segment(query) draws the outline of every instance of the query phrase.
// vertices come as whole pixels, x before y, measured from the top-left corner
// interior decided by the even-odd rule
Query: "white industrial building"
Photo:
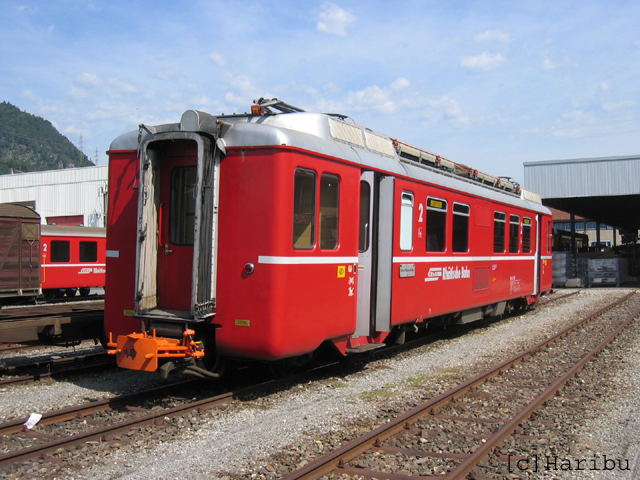
[[[0,175],[0,203],[20,203],[32,206],[41,217],[43,224],[81,225],[96,227],[106,227],[106,208],[108,185],[108,166],[95,166],[78,168]]]

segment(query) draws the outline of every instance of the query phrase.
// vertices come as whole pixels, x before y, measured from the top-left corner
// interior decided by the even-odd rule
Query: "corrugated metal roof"
[[[88,167],[4,175],[0,176],[0,203],[35,201],[35,208],[45,223],[47,217],[54,216],[84,215],[84,225],[99,227],[104,226],[104,196],[107,190],[108,170],[107,166]]]
[[[81,182],[106,180],[108,173],[108,166],[95,166],[93,167],[87,167],[22,173],[5,175],[0,175],[0,190],[6,189],[52,185],[73,184]]]
[[[640,155],[633,156],[603,157],[580,159],[556,160],[524,163],[525,179],[526,188],[538,193],[544,198],[592,197],[597,196],[615,196],[640,194]]]

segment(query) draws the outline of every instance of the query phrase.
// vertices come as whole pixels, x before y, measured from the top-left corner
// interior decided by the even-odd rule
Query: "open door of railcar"
[[[376,332],[390,331],[392,259],[394,177],[386,176],[377,176],[373,171],[362,172],[360,195],[360,219],[358,275],[357,324],[353,337],[368,336]]]
[[[140,190],[138,212],[138,234],[135,307],[137,316],[148,320],[179,321],[203,321],[215,306],[216,278],[218,189],[218,170],[220,158],[213,142],[208,138],[196,133],[186,132],[153,134],[142,146],[140,169]]]

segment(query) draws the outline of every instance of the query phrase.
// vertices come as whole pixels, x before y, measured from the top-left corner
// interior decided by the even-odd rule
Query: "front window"
[[[454,203],[453,208],[453,217],[452,248],[454,252],[468,252],[469,221],[470,209],[469,205]]]
[[[446,243],[446,222],[447,202],[446,200],[428,197],[427,202],[426,224],[427,236],[427,252],[445,252]]]
[[[91,241],[80,241],[80,249],[79,254],[80,258],[80,262],[97,262],[97,242]]]
[[[320,220],[319,227],[320,249],[336,249],[338,246],[338,229],[339,191],[339,180],[337,176],[329,174],[323,174],[321,178],[320,195]]]
[[[523,220],[523,226],[522,224],[523,232],[523,253],[531,253],[531,242],[532,222],[531,218],[525,217]]]
[[[400,249],[403,251],[408,251],[412,250],[413,228],[413,211],[414,197],[412,193],[407,192],[403,192],[401,202],[400,229]]]
[[[312,171],[298,168],[295,172],[294,185],[293,237],[293,246],[297,249],[309,249],[314,246],[315,238],[315,214],[316,192],[316,173]]]
[[[495,211],[494,214],[494,253],[504,253],[505,249],[506,225],[506,213]]]
[[[70,262],[70,241],[64,241],[52,240],[50,245],[51,247],[51,262]]]
[[[509,243],[509,253],[519,253],[519,237],[520,217],[516,215],[510,215]]]

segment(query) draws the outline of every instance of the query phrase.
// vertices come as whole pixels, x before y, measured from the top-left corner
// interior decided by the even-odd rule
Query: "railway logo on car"
[[[78,273],[81,274],[92,274],[90,273],[99,274],[104,273],[106,272],[105,268],[99,267],[86,267],[81,269]]]
[[[441,280],[450,280],[467,279],[471,277],[470,269],[466,266],[462,266],[461,268],[457,266],[447,266],[443,267],[431,267],[424,281],[429,282]]]

